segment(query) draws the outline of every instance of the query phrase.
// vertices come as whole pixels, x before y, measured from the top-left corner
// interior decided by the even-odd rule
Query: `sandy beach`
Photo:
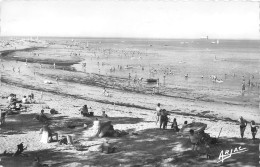
[[[251,53],[244,53],[244,50],[234,51],[235,47],[225,48],[211,46],[196,47],[196,41],[189,46],[184,46],[178,41],[176,43],[151,41],[147,42],[138,41],[90,39],[86,40],[50,39],[36,42],[16,43],[11,46],[1,48],[1,67],[0,106],[2,110],[8,106],[7,99],[10,93],[16,94],[19,99],[34,92],[36,103],[26,104],[28,112],[23,112],[17,115],[7,115],[5,125],[0,125],[0,154],[4,152],[15,152],[18,144],[22,142],[28,147],[24,152],[27,156],[1,156],[0,166],[31,166],[35,155],[39,156],[41,163],[53,166],[177,166],[259,166],[259,133],[257,133],[255,142],[252,138],[251,131],[249,124],[245,131],[245,139],[241,139],[238,119],[241,115],[248,121],[254,120],[256,124],[260,125],[259,100],[259,83],[260,60],[258,54],[258,46]],[[210,150],[212,156],[209,160],[204,154],[197,154],[192,151],[189,137],[180,135],[170,129],[171,122],[166,130],[161,130],[155,123],[157,102],[170,113],[170,123],[175,117],[180,127],[184,121],[193,122],[201,122],[207,124],[206,133],[213,137],[218,137],[221,130],[220,139],[221,143]],[[71,135],[75,145],[60,145],[56,142],[46,144],[40,143],[40,137],[39,130],[43,124],[33,118],[44,108],[51,120],[50,127],[61,136],[66,135]],[[125,131],[130,134],[120,137],[90,138],[89,129],[96,118],[101,119],[102,111],[106,111],[108,117],[115,129]],[[107,140],[118,147],[117,152],[110,154],[90,151],[90,146],[99,144]],[[248,150],[242,153],[233,155],[222,163],[218,163],[220,151],[233,149],[240,146]],[[79,110],[85,104],[91,107],[90,111],[94,113],[94,117],[81,117]],[[247,86],[245,95],[241,96],[241,86],[243,78],[251,81],[253,86]],[[144,82],[149,78],[155,78],[160,80],[159,86]],[[57,110],[59,114],[55,115],[49,114],[46,105]],[[210,76],[218,76],[218,82],[214,84]],[[109,97],[103,95],[104,87],[110,93]],[[199,151],[205,154],[206,148],[200,147]],[[76,127],[72,129],[67,127],[68,123]],[[84,124],[88,124],[88,128],[83,128]],[[242,52],[238,56],[234,56],[238,52]],[[76,146],[84,148],[79,150]],[[188,73],[190,77],[185,77]],[[47,85],[45,81],[50,81]]]

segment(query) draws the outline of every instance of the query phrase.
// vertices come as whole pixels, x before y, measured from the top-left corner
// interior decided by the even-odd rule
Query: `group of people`
[[[16,94],[10,94],[7,99],[8,99],[8,104],[7,108],[11,111],[17,111],[26,110],[27,108],[28,107],[21,105],[23,104],[27,104],[35,102],[33,93],[29,95],[29,99],[27,99],[25,95],[22,99],[23,100],[19,100],[16,96]]]
[[[167,127],[169,120],[168,116],[169,114],[165,109],[161,109],[161,105],[162,104],[158,103],[156,109],[156,125],[159,121],[159,128],[167,129]],[[179,132],[180,128],[178,126],[177,120],[178,119],[174,118],[172,123],[171,128],[172,129],[176,132]],[[187,123],[187,122],[186,120],[183,125],[184,127]]]
[[[248,121],[246,120],[241,116],[238,121],[239,121],[240,127],[240,133],[242,140],[244,137],[244,133],[248,123]],[[257,126],[254,120],[253,119],[250,123],[252,138],[253,140],[257,139],[255,138],[258,128],[259,130],[259,128],[258,124]]]
[[[159,121],[159,126],[160,130],[161,128],[165,129],[167,128],[167,124],[169,120],[168,116],[169,114],[165,109],[161,109],[161,105],[162,104],[158,103],[156,109],[156,125]],[[192,150],[196,150],[199,143],[202,137],[201,135],[196,133],[193,129],[190,129],[189,133],[189,137],[192,145]],[[244,136],[244,133],[248,123],[248,121],[247,121],[241,116],[238,121],[239,121],[240,125],[240,131],[241,137],[243,140]],[[257,138],[255,138],[257,131],[259,128],[258,124],[257,126],[254,120],[253,119],[250,123],[251,131],[252,135],[252,139],[255,140]],[[176,132],[178,132],[180,131],[180,127],[179,129],[178,124],[176,118],[174,118],[172,123],[171,128],[172,129]],[[184,128],[186,126],[188,122],[186,120],[183,125]]]
[[[80,113],[83,117],[87,117],[94,116],[93,112],[89,112],[88,106],[87,105],[83,105],[83,107],[79,109]],[[108,118],[108,116],[105,111],[102,111],[102,113],[101,117],[106,118]],[[91,110],[91,107],[90,108]]]

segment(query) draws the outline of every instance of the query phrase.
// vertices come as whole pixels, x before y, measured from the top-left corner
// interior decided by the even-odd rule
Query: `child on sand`
[[[173,122],[171,126],[171,127],[174,131],[178,132],[179,130],[176,118],[174,118]]]
[[[244,135],[244,131],[245,131],[247,125],[247,121],[241,116],[238,121],[239,121],[240,125],[240,131],[241,137],[243,140]]]
[[[255,135],[256,137],[257,129],[260,127],[256,125],[255,126],[255,121],[252,120],[250,125],[251,127],[252,139],[255,140]]]
[[[88,108],[87,105],[85,105],[80,109],[82,116],[86,117],[89,116]]]
[[[106,111],[102,111],[102,117],[104,118],[108,118],[108,115],[104,112]]]
[[[191,129],[190,132],[190,136],[189,137],[191,141],[192,145],[192,150],[194,151],[195,150],[196,152],[199,141],[199,136],[196,134],[195,133],[193,129]]]
[[[44,114],[44,110],[42,108],[41,113],[39,117],[39,121],[41,122],[45,122],[50,119]]]

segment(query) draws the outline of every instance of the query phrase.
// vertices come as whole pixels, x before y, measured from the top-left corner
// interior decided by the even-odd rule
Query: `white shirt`
[[[159,113],[161,109],[161,108],[157,106],[156,109],[156,113]]]
[[[23,98],[22,101],[22,103],[27,103],[28,102],[27,98]]]

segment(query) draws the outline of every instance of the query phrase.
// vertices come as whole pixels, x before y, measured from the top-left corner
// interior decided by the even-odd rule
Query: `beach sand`
[[[43,49],[34,46],[33,50],[14,52],[1,57],[4,68],[1,67],[1,94],[0,104],[2,109],[8,105],[6,97],[11,93],[15,93],[19,99],[33,92],[36,98],[37,104],[28,104],[28,111],[17,115],[7,116],[5,125],[1,126],[0,147],[0,152],[14,152],[18,144],[22,142],[28,147],[25,152],[28,156],[19,156],[15,157],[1,156],[1,166],[31,166],[35,155],[39,156],[42,163],[49,164],[53,166],[161,166],[245,166],[258,166],[258,154],[259,132],[256,137],[258,141],[252,142],[250,126],[246,128],[244,140],[240,139],[239,125],[237,121],[240,115],[249,121],[255,120],[258,125],[260,119],[259,108],[259,101],[257,89],[247,93],[245,97],[241,97],[240,90],[233,87],[220,88],[212,85],[207,88],[198,89],[199,84],[188,83],[182,84],[171,85],[160,88],[160,94],[151,95],[152,86],[147,86],[137,87],[131,82],[128,86],[128,71],[120,72],[109,75],[109,66],[104,66],[100,75],[96,66],[96,61],[105,62],[105,59],[93,61],[87,65],[88,69],[96,70],[95,74],[80,69],[81,63],[93,58],[93,50],[74,46],[69,48],[64,44],[56,43]],[[207,124],[206,133],[217,137],[222,127],[219,140],[223,142],[211,150],[213,158],[207,160],[205,156],[199,156],[191,151],[191,144],[187,136],[181,136],[170,130],[160,130],[155,123],[155,106],[160,102],[163,108],[170,112],[170,120],[176,119],[180,126],[184,121],[193,122],[202,122]],[[115,129],[125,130],[131,134],[122,137],[114,138],[90,138],[88,129],[83,128],[84,123],[91,125],[95,117],[83,118],[78,110],[86,103],[95,116],[101,116],[102,111],[106,111]],[[76,144],[86,148],[78,152],[74,146],[60,145],[56,142],[48,144],[40,143],[39,130],[42,124],[32,118],[41,112],[39,111],[47,106],[60,112],[56,115],[51,115],[51,128],[58,132],[59,136],[71,134]],[[87,151],[87,146],[101,143],[107,139],[118,147],[117,153],[111,154],[105,154]],[[223,163],[217,163],[218,157],[221,150],[233,149],[240,146],[247,148],[246,152],[234,155]],[[103,87],[107,88],[112,97],[102,95]],[[67,123],[78,126],[74,129],[66,128]],[[43,84],[46,80],[51,81],[53,84]],[[117,54],[121,52],[121,48],[116,48]],[[112,64],[112,59],[106,62]],[[78,54],[72,56],[72,52]],[[17,71],[20,66],[20,73]],[[95,47],[96,52],[100,54]],[[201,148],[202,152],[206,150]]]

